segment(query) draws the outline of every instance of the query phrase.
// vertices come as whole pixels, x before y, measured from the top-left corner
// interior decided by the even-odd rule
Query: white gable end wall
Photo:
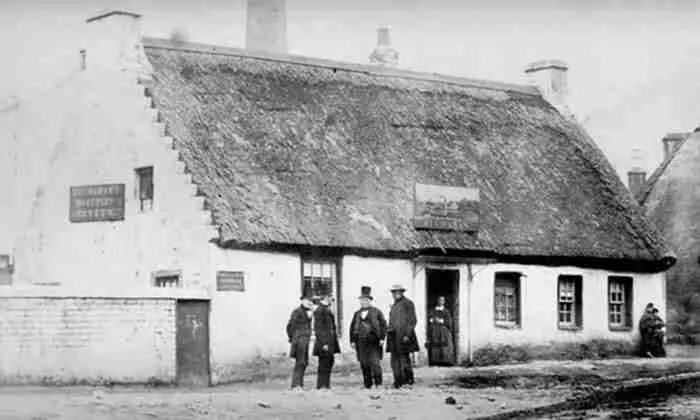
[[[162,137],[162,128],[154,122],[155,111],[147,108],[149,99],[144,96],[142,87],[126,73],[86,73],[78,77],[56,94],[52,125],[55,134],[47,168],[34,175],[35,184],[39,185],[31,214],[25,225],[25,233],[16,245],[17,261],[16,284],[24,285],[57,283],[67,290],[120,291],[150,287],[152,272],[156,270],[181,270],[183,285],[188,288],[205,289],[209,286],[206,279],[210,246],[209,242],[217,233],[210,224],[210,213],[203,210],[201,197],[195,197],[195,188],[172,147],[172,141]],[[107,184],[126,183],[126,201],[125,220],[116,222],[74,223],[69,222],[69,192],[71,186]],[[135,169],[144,166],[154,166],[154,202],[152,211],[140,212],[138,208]],[[33,136],[30,131],[19,136]]]

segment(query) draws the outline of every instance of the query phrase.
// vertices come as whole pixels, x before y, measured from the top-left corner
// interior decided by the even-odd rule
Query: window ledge
[[[627,332],[632,331],[632,327],[630,326],[609,326],[609,330],[611,331],[618,332]]]
[[[576,332],[584,330],[582,326],[570,325],[558,325],[558,329],[560,330]]]
[[[498,322],[498,320],[495,324],[495,325],[497,328],[508,329],[512,330],[515,329],[519,329],[522,327],[518,324],[516,323],[512,323]]]

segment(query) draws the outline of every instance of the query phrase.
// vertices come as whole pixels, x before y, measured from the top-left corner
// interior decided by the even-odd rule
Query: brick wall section
[[[112,382],[116,383],[175,382],[175,299],[107,298],[56,298],[0,297],[0,383],[34,383],[57,384]]]

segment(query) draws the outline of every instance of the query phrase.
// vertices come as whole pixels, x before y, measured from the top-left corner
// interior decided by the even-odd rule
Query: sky
[[[288,38],[290,53],[366,64],[376,41],[376,28],[380,25],[391,25],[393,44],[400,54],[400,67],[422,71],[510,82],[525,83],[523,68],[532,61],[555,58],[569,63],[570,103],[578,117],[623,177],[631,166],[637,165],[651,172],[662,159],[661,139],[666,132],[692,131],[700,122],[700,1],[688,0],[287,0]],[[143,29],[146,36],[167,37],[176,29],[186,32],[190,41],[244,47],[245,0],[0,0],[0,103],[10,97],[36,98],[76,67],[86,25],[84,20],[102,9],[125,9],[143,14]]]

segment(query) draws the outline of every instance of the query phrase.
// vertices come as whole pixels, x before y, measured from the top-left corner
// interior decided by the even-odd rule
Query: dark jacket
[[[381,360],[383,356],[383,351],[381,343],[386,337],[387,323],[383,314],[380,310],[374,307],[368,307],[365,319],[362,319],[362,309],[355,312],[350,327],[350,341],[355,347],[358,359],[361,363],[370,362],[377,360]]]
[[[414,303],[406,297],[402,297],[393,304],[390,311],[389,327],[387,337],[387,353],[405,354],[419,351],[418,341],[415,331],[417,320]]]
[[[307,309],[302,306],[298,306],[292,313],[287,325],[286,330],[290,344],[290,357],[295,358],[302,355],[300,353],[306,345],[307,352],[311,333],[311,319],[307,314],[308,309]]]
[[[350,342],[355,344],[361,341],[365,343],[374,344],[379,344],[379,342],[385,340],[386,334],[387,324],[382,312],[378,309],[374,307],[369,307],[366,318],[363,320],[361,316],[362,309],[355,312],[350,327]],[[366,328],[362,325],[364,321]]]
[[[331,354],[340,353],[340,348],[338,340],[337,330],[334,315],[330,308],[323,306],[319,306],[314,313],[314,326],[315,342],[312,354],[315,356],[326,354]],[[325,345],[329,346],[327,350],[322,350]]]

